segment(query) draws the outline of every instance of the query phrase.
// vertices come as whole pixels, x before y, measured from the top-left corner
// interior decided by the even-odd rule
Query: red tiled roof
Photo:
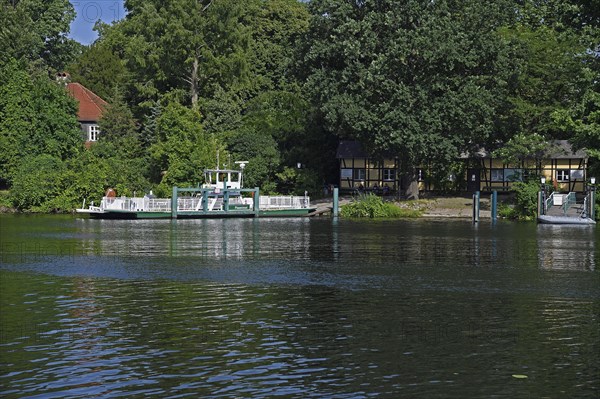
[[[79,102],[78,119],[80,122],[87,121],[93,121],[97,122],[101,117],[104,107],[108,106],[107,102],[79,83],[67,83],[67,89],[71,96]]]

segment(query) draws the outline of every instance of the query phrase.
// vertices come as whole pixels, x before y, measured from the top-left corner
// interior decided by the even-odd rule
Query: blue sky
[[[109,23],[124,18],[125,12],[123,5],[123,0],[70,0],[75,9],[77,15],[71,26],[69,37],[70,37],[85,45],[91,44],[97,37],[97,33],[93,31],[93,27],[96,21],[100,19],[105,22]]]

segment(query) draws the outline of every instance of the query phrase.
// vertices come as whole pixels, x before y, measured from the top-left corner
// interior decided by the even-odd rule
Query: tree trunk
[[[199,61],[197,56],[193,61],[192,68],[190,79],[190,93],[192,105],[193,109],[197,107],[198,99],[198,77]]]
[[[408,200],[417,200],[419,199],[419,195],[418,178],[417,171],[413,169],[411,172],[407,173],[407,177],[408,183],[406,191],[406,196]]]

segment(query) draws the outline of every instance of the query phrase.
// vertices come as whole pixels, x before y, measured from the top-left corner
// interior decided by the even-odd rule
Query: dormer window
[[[98,125],[89,125],[88,128],[88,141],[93,142],[97,141],[99,136],[100,130]]]

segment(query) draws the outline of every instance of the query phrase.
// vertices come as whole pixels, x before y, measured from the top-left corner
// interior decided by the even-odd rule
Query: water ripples
[[[587,230],[559,231],[509,225],[482,228],[466,223],[377,222],[281,221],[248,220],[141,223],[109,223],[87,220],[48,230],[38,252],[11,244],[4,246],[0,268],[0,396],[9,398],[152,397],[263,398],[276,396],[306,398],[431,397],[596,397],[600,386],[598,310],[600,305],[594,234]],[[30,233],[21,224],[1,233],[19,238]],[[516,380],[512,374],[528,375],[527,380]],[[66,254],[63,240],[73,240]],[[574,260],[573,247],[583,254]]]

